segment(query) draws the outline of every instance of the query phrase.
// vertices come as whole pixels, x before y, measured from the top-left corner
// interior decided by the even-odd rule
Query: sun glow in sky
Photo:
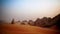
[[[31,20],[29,19],[34,20],[37,18],[48,17],[53,17],[58,14],[60,13],[60,3],[59,5],[60,1],[60,0],[3,0],[2,3],[2,7],[3,9],[1,17],[1,20],[11,21],[12,17],[13,18],[17,20]]]

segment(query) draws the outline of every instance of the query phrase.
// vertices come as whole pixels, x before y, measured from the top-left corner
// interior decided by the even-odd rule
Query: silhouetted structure
[[[14,19],[12,19],[11,24],[15,24]]]
[[[34,25],[34,22],[31,20],[29,20],[28,23],[30,25]]]

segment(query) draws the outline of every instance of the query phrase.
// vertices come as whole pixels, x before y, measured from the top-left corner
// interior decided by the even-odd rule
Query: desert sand
[[[3,34],[58,34],[58,31],[52,29],[39,27],[35,26],[26,25],[22,25],[12,24],[1,24],[1,28],[0,33]]]

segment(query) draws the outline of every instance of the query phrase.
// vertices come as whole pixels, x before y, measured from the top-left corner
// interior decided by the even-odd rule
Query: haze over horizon
[[[55,16],[60,13],[60,0],[2,0],[2,7],[3,11],[1,13],[1,19],[0,17],[1,20],[8,21],[8,22],[12,20],[14,18],[16,20],[35,20],[37,18],[47,17],[51,17],[51,18]]]

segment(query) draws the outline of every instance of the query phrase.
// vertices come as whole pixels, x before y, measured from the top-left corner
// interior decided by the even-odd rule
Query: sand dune
[[[35,26],[23,25],[11,24],[2,24],[1,27],[1,32],[0,30],[1,34],[58,34],[58,31],[46,28],[43,28]]]

